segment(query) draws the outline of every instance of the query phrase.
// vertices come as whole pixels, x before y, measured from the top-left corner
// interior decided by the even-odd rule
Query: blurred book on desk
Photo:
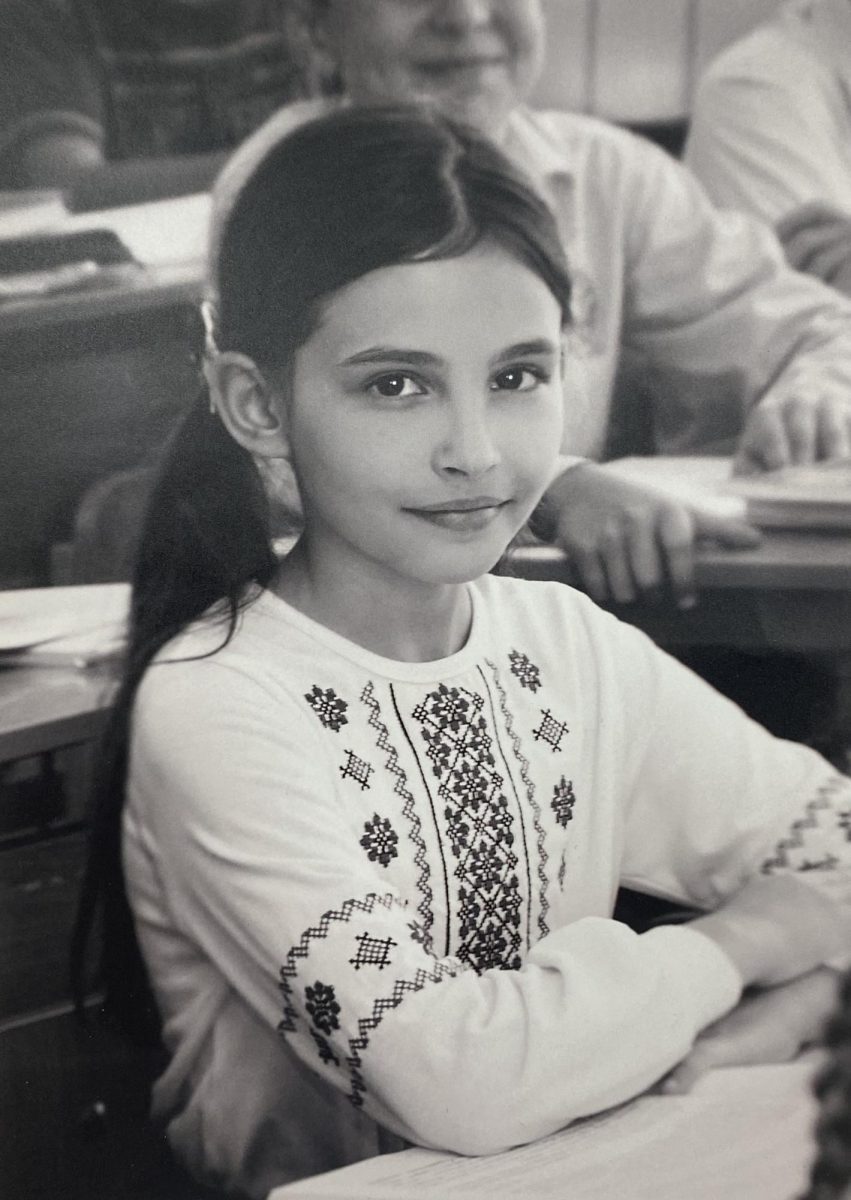
[[[130,592],[128,583],[11,590],[0,594],[0,666],[65,666],[85,668],[114,659],[120,655],[125,644]]]
[[[851,531],[851,457],[813,464],[791,466],[757,476],[739,477],[730,481],[727,488],[745,502],[747,519],[753,524],[766,528],[809,529]]]
[[[58,292],[105,286],[126,281],[142,270],[125,244],[111,228],[68,231],[47,230],[25,236],[0,237],[0,301],[52,295]]]
[[[727,491],[732,478],[732,458],[723,456],[630,456],[604,463],[604,470],[626,480],[640,484],[669,498],[716,516],[742,520],[745,515],[745,500]]]
[[[748,476],[733,475],[731,458],[708,456],[636,456],[615,460],[604,465],[606,471],[640,484],[698,510],[722,517],[743,519],[760,528],[851,531],[851,459],[846,458],[784,468]]]

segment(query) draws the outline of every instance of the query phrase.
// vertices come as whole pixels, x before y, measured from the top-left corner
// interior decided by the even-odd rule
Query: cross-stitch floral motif
[[[304,698],[316,714],[323,726],[339,733],[342,726],[349,722],[345,714],[348,707],[347,702],[341,699],[331,687],[324,690],[317,685],[313,685],[311,691],[305,694]]]
[[[422,923],[418,919],[408,923],[408,928],[410,932],[412,941],[422,946],[426,949],[429,949],[431,941],[430,936]]]
[[[365,966],[373,966],[380,970],[392,965],[392,961],[389,956],[391,948],[397,946],[397,942],[391,938],[375,938],[365,932],[354,939],[358,944],[355,957],[348,960],[355,970],[359,970]]]
[[[447,839],[456,863],[453,874],[458,881],[458,910],[461,944],[456,953],[459,959],[480,971],[491,967],[516,968],[520,966],[522,899],[517,871],[514,822],[504,790],[504,776],[497,771],[491,737],[483,714],[484,697],[467,689],[441,685],[413,709],[413,716],[419,723],[435,776],[439,779],[438,796],[443,802]]]
[[[389,819],[380,817],[376,812],[372,819],[364,823],[364,834],[360,839],[360,845],[367,851],[367,855],[370,861],[379,863],[386,868],[392,860],[398,856],[397,844],[399,839],[392,827]]]
[[[568,782],[563,775],[555,787],[551,806],[560,825],[565,828],[573,818],[573,810],[576,799],[572,781]]]
[[[557,720],[552,714],[550,709],[542,710],[542,719],[538,728],[532,732],[536,741],[542,740],[550,746],[554,753],[560,750],[562,739],[569,730],[566,724]]]
[[[347,760],[345,764],[339,767],[343,779],[351,778],[360,786],[361,790],[368,790],[370,786],[369,781],[370,776],[373,772],[372,766],[361,759],[350,750],[346,750]]]
[[[340,1027],[338,1017],[341,1010],[333,986],[318,981],[312,986],[306,986],[305,991],[306,1002],[305,1007],[312,1020],[313,1024],[318,1030],[327,1035]]]
[[[540,672],[539,668],[531,662],[526,655],[515,650],[511,650],[509,654],[510,668],[511,672],[519,681],[522,687],[529,689],[533,694],[537,692],[541,685]]]

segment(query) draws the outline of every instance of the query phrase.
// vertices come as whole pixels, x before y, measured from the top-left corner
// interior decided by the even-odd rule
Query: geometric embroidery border
[[[851,797],[851,781],[844,775],[834,774],[819,787],[814,797],[805,804],[804,814],[792,822],[787,833],[776,845],[772,855],[764,860],[760,868],[761,873],[770,875],[776,870],[790,869],[796,872],[835,870],[840,862],[833,854],[824,859],[814,861],[806,858],[797,867],[793,867],[789,857],[789,851],[805,850],[806,831],[820,828],[819,814],[833,810],[832,801],[836,795],[845,792]],[[840,817],[837,824],[843,825]]]
[[[427,938],[426,949],[430,951],[432,942],[432,932],[434,921],[433,894],[430,882],[430,869],[427,850],[422,834],[422,825],[417,810],[415,799],[408,786],[405,771],[399,764],[398,754],[390,739],[388,729],[381,717],[381,711],[372,681],[368,681],[361,694],[360,700],[369,710],[368,724],[376,733],[376,745],[386,756],[385,767],[394,778],[394,793],[403,800],[402,812],[409,824],[409,835],[414,847],[414,862],[420,872],[415,885],[421,898],[417,907]]]
[[[538,854],[537,872],[540,888],[540,906],[537,923],[541,938],[549,933],[548,921],[549,903],[547,892],[549,882],[546,868],[549,856],[545,844],[546,836],[542,821],[542,812],[535,793],[536,789],[530,775],[530,764],[522,751],[520,738],[516,731],[512,714],[508,707],[506,693],[502,686],[497,667],[492,661],[485,659],[486,664],[492,673],[494,685],[498,693],[500,709],[506,731],[511,741],[515,758],[519,766],[521,778],[525,787],[527,798],[533,814],[533,821],[536,834]]]
[[[366,1086],[362,1073],[361,1052],[368,1047],[371,1033],[377,1028],[386,1014],[396,1008],[406,996],[417,992],[430,983],[438,983],[447,977],[454,977],[466,969],[463,964],[436,961],[430,970],[418,969],[411,980],[397,979],[389,996],[379,997],[375,1000],[369,1017],[358,1018],[357,1036],[348,1040],[349,1052],[346,1062],[349,1068],[351,1089],[348,1098],[355,1107],[362,1107]],[[403,907],[393,894],[378,895],[371,892],[361,900],[353,899],[346,901],[336,910],[330,910],[323,915],[318,924],[304,931],[297,945],[289,951],[285,964],[281,967],[279,987],[284,997],[284,1015],[277,1028],[280,1034],[295,1033],[299,1015],[293,1004],[292,981],[298,973],[298,960],[307,958],[312,941],[326,938],[331,927],[336,922],[349,922],[354,914],[371,914],[377,905],[390,909],[396,906]]]

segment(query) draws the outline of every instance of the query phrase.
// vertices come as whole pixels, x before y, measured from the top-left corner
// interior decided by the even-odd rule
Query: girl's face
[[[461,257],[378,269],[337,292],[325,305],[319,327],[296,354],[287,418],[291,451],[305,512],[307,544],[313,563],[346,564],[364,579],[434,585],[472,580],[491,569],[530,514],[552,477],[562,434],[561,309],[543,281],[498,246],[485,243]]]
[[[328,0],[318,23],[326,45],[339,66],[347,93],[358,102],[428,102],[492,135],[500,134],[511,111],[528,95],[539,73],[543,54],[544,26],[540,0]]]

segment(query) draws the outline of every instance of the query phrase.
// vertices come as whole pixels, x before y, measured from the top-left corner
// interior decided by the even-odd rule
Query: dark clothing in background
[[[79,132],[97,139],[108,159],[194,154],[228,149],[238,144],[277,108],[304,93],[303,64],[298,64],[286,40],[278,0],[0,0],[0,187],[21,187],[22,156],[28,142],[43,132]]]

